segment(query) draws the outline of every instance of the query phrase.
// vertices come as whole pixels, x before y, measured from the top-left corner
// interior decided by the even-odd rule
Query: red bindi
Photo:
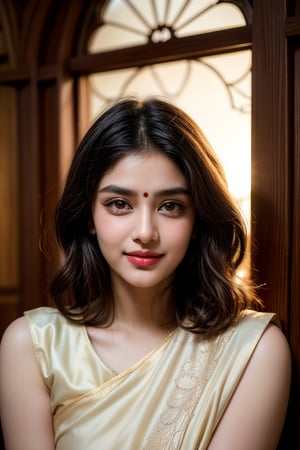
[[[146,192],[144,192],[143,195],[144,197],[148,197],[149,194]]]

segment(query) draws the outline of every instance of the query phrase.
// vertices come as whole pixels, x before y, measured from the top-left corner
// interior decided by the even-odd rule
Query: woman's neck
[[[170,286],[147,288],[139,288],[121,283],[115,283],[113,292],[115,308],[115,318],[114,323],[125,326],[139,328],[170,328],[174,327],[175,322],[175,310],[173,304],[172,290]]]

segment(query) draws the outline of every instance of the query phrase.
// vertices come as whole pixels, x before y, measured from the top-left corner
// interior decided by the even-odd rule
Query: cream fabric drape
[[[214,339],[206,339],[178,328],[144,358],[123,373],[117,374],[98,357],[90,341],[85,327],[71,323],[53,308],[39,308],[25,313],[32,337],[38,364],[43,378],[50,391],[56,446],[57,450],[171,450],[176,449],[189,450],[206,449],[213,433],[227,405],[260,338],[269,323],[278,319],[275,314],[244,311],[235,326]]]

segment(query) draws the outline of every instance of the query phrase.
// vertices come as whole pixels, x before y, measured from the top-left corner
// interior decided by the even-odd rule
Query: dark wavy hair
[[[114,310],[109,267],[101,253],[95,235],[91,234],[92,220],[92,208],[97,186],[108,169],[121,158],[133,152],[148,152],[152,149],[159,150],[173,161],[185,176],[190,190],[196,213],[195,231],[183,260],[178,267],[174,279],[174,290],[177,325],[191,331],[208,335],[216,334],[230,326],[244,308],[259,309],[260,303],[255,294],[255,290],[249,281],[238,279],[237,270],[245,255],[247,234],[243,219],[228,190],[223,170],[219,161],[199,127],[186,113],[168,101],[152,98],[141,101],[134,98],[126,98],[110,106],[94,123],[81,141],[71,164],[62,196],[56,209],[56,236],[65,256],[64,263],[51,283],[50,293],[56,307],[68,318],[89,325],[108,326],[114,319]]]

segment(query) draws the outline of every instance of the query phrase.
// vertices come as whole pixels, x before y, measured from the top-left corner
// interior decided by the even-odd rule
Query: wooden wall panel
[[[1,207],[0,222],[0,247],[1,251],[0,266],[0,293],[2,288],[15,287],[19,284],[18,252],[19,250],[18,241],[18,230],[19,226],[18,215],[18,169],[17,144],[16,96],[15,89],[7,87],[0,87],[0,102],[1,106],[0,111],[0,203]]]
[[[256,273],[261,283],[266,283],[262,293],[267,309],[278,312],[286,330],[289,319],[288,297],[290,234],[290,197],[288,122],[288,99],[287,44],[285,38],[285,0],[273,0],[273,5],[271,9],[269,0],[255,0],[254,4],[253,27],[253,81],[252,142],[252,208],[254,217],[253,232],[256,247],[253,252],[253,257]]]
[[[2,335],[8,325],[20,314],[19,307],[20,296],[12,294],[6,294],[2,292],[0,296],[0,337]]]
[[[25,83],[19,90],[19,115],[20,119],[19,134],[19,139],[22,144],[19,148],[20,180],[20,216],[22,219],[22,227],[20,233],[20,248],[21,286],[20,315],[24,310],[36,307],[41,305],[41,290],[44,268],[44,259],[41,253],[39,244],[41,236],[41,223],[43,210],[42,205],[41,192],[41,180],[43,177],[41,170],[41,154],[39,144],[38,131],[40,128],[40,120],[37,102],[38,96],[36,81],[34,77],[30,83]]]
[[[293,381],[291,401],[291,409],[290,418],[294,428],[298,434],[297,438],[298,448],[300,448],[300,433],[299,428],[300,424],[300,45],[298,44],[295,51],[295,80],[299,80],[295,83],[294,102],[294,152],[292,160],[292,164],[293,186],[291,198],[293,206],[292,225],[291,269],[291,276],[290,323],[290,340],[293,358]]]
[[[42,206],[41,231],[41,248],[43,252],[44,260],[44,265],[43,278],[41,281],[41,293],[40,304],[48,304],[48,286],[60,264],[60,257],[55,237],[55,226],[54,219],[57,202],[61,193],[67,171],[69,167],[74,150],[73,123],[74,119],[73,112],[73,84],[70,80],[66,81],[61,77],[58,81],[54,80],[45,82],[39,84],[39,115],[42,119],[40,123],[39,135],[41,140],[40,145],[43,149],[40,160],[40,169],[43,174],[43,178],[41,181],[41,202]]]
[[[256,244],[253,254],[254,264],[259,281],[266,284],[261,291],[267,310],[275,311],[279,314],[284,330],[290,343],[293,356],[293,383],[287,419],[278,450],[295,450],[300,448],[299,412],[299,376],[297,369],[300,353],[299,343],[296,342],[299,331],[299,319],[298,312],[299,296],[295,298],[297,285],[292,289],[291,280],[292,273],[297,267],[295,249],[295,234],[292,229],[297,226],[295,217],[294,192],[293,180],[295,175],[293,153],[293,82],[299,83],[300,78],[294,78],[293,67],[293,45],[286,37],[286,0],[272,0],[272,8],[268,0],[253,0],[253,83],[252,142],[252,208],[254,216],[253,236]]]
[[[19,259],[19,231],[20,227],[19,218],[18,174],[19,172],[18,164],[17,119],[17,100],[15,88],[4,86],[0,87],[0,200],[0,205],[1,209],[0,220],[0,337],[9,323],[19,314],[20,286]]]

